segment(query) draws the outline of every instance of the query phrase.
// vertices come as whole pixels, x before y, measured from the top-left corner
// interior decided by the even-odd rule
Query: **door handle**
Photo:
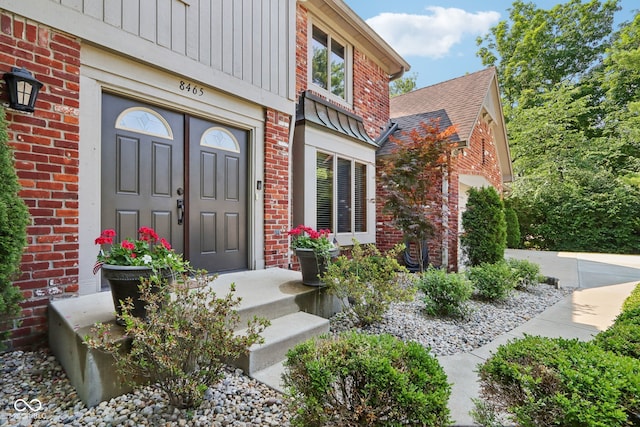
[[[184,200],[182,199],[178,199],[177,202],[177,219],[178,225],[183,225],[185,207],[184,204]]]

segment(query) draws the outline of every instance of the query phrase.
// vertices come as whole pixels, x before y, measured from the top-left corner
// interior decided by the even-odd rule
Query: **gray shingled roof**
[[[483,70],[469,74],[391,98],[390,105],[390,115],[392,123],[397,123],[397,129],[392,134],[397,138],[402,138],[402,133],[417,127],[421,121],[429,124],[431,119],[440,119],[439,127],[444,130],[451,124],[456,126],[457,133],[452,139],[459,141],[468,141],[470,137],[496,72],[494,66]],[[383,155],[391,149],[388,139],[379,141],[381,148],[378,154]]]

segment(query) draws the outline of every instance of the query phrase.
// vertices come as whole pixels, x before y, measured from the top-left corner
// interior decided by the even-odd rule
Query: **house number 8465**
[[[190,93],[197,96],[201,96],[205,93],[204,92],[203,88],[191,83],[180,80],[179,84],[179,88],[181,91]]]

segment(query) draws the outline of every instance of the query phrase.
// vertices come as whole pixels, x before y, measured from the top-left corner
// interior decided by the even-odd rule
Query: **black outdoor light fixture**
[[[11,72],[5,73],[3,77],[6,82],[7,90],[9,94],[9,107],[16,110],[27,112],[34,112],[35,103],[39,92],[43,84],[34,78],[32,74],[24,68],[12,67]]]

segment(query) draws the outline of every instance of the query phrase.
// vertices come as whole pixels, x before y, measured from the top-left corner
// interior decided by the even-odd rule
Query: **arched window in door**
[[[240,152],[240,147],[236,138],[226,129],[219,127],[211,127],[204,132],[200,141],[200,145],[227,151],[238,153]]]
[[[145,107],[131,107],[121,112],[116,121],[115,127],[119,129],[131,131],[173,140],[174,139],[172,130],[169,124],[160,114],[153,110]]]

